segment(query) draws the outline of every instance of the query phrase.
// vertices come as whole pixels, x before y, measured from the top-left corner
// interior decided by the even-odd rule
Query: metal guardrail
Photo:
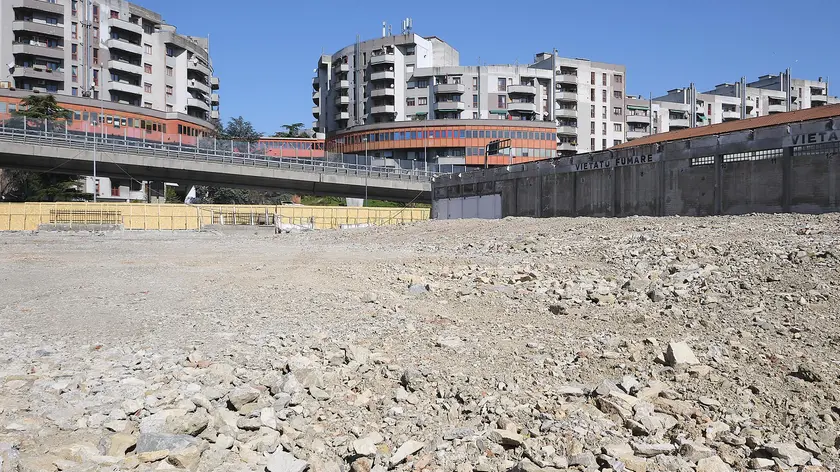
[[[366,176],[370,178],[380,178],[402,180],[431,181],[438,173],[421,170],[368,166],[311,159],[273,157],[232,151],[208,149],[177,144],[138,141],[90,135],[82,135],[68,132],[58,133],[37,130],[2,127],[0,131],[0,141],[33,144],[89,151],[93,151],[95,143],[97,152],[122,153],[145,156],[227,164],[243,166],[276,168],[310,172]]]

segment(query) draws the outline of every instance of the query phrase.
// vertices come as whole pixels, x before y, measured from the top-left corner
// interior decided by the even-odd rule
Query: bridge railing
[[[306,158],[288,158],[269,156],[259,152],[255,143],[215,140],[213,148],[206,145],[190,145],[179,142],[153,141],[128,137],[128,133],[121,138],[113,135],[100,136],[94,132],[72,130],[62,122],[17,117],[10,120],[0,120],[0,140],[92,151],[129,154],[155,157],[180,159],[237,165],[276,168],[310,172],[350,174],[375,178],[428,181],[440,172],[420,169],[405,169],[398,167],[361,165],[328,159]]]

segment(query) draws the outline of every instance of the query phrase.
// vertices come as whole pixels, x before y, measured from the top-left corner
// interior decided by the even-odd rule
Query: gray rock
[[[326,401],[331,398],[330,394],[324,390],[318,387],[309,387],[309,392],[311,396],[317,400],[322,401]]]
[[[717,455],[714,455],[709,457],[705,458],[699,460],[696,468],[696,472],[732,472],[732,468],[727,464]]]
[[[405,460],[409,456],[421,450],[426,444],[422,442],[413,440],[409,440],[402,444],[394,453],[390,459],[390,465],[393,467]]]
[[[192,436],[197,436],[208,426],[209,418],[203,414],[188,414],[188,415],[177,417],[169,417],[166,421],[166,427],[168,431],[173,434],[184,434]]]
[[[790,375],[792,375],[803,380],[807,382],[822,382],[823,380],[822,376],[816,371],[815,367],[809,364],[805,363],[798,366],[797,370]]]
[[[446,440],[463,439],[475,435],[475,430],[471,428],[457,428],[450,430],[446,431],[443,435],[443,439]]]
[[[581,453],[569,456],[568,461],[569,466],[580,466],[586,469],[597,468],[597,463],[595,455],[589,451],[585,451]]]
[[[202,443],[200,440],[188,435],[182,435],[158,433],[141,433],[137,439],[135,452],[139,454],[145,452],[159,451],[163,450],[176,451],[182,450],[192,446],[198,446]]]
[[[379,433],[373,432],[366,436],[353,441],[352,445],[355,452],[360,455],[372,457],[376,455],[377,449],[376,445],[385,440]]]
[[[487,435],[487,439],[495,443],[503,446],[518,447],[524,443],[524,437],[516,432],[504,429],[493,429]]]
[[[679,452],[682,457],[689,462],[696,463],[702,459],[708,458],[714,456],[715,452],[707,446],[696,442],[689,441],[684,443],[680,446]]]
[[[673,342],[668,344],[664,357],[666,364],[670,366],[675,366],[680,364],[691,365],[699,364],[699,361],[687,343],[683,342]]]
[[[270,472],[304,472],[310,465],[305,461],[298,459],[293,455],[279,449],[268,458],[266,465],[266,469]]]
[[[235,410],[240,410],[243,406],[256,400],[260,396],[260,391],[250,386],[242,386],[244,387],[239,387],[231,391],[228,397],[228,400]]]
[[[764,449],[773,457],[779,458],[790,466],[806,465],[810,461],[812,457],[811,453],[798,448],[795,443],[769,443],[764,446]]]
[[[636,454],[643,457],[653,457],[662,454],[670,454],[676,450],[674,445],[665,443],[653,444],[636,442],[632,443],[632,447]]]

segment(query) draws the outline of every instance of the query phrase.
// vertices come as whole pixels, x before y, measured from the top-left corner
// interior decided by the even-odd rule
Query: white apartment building
[[[181,113],[202,119],[218,118],[219,102],[219,79],[213,76],[208,39],[179,35],[173,26],[165,24],[159,14],[123,0],[3,0],[0,6],[0,61],[4,66],[2,80],[10,82],[16,89],[92,98],[169,112]]]

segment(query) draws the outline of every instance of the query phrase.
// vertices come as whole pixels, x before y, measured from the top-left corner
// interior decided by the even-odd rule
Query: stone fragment
[[[298,459],[293,455],[279,449],[268,458],[266,465],[267,472],[304,472],[310,465],[305,461]]]
[[[699,361],[687,343],[683,342],[670,342],[665,352],[664,358],[667,365],[674,366],[681,364],[692,365],[699,364]]]
[[[171,452],[166,460],[176,467],[182,468],[194,472],[198,467],[201,456],[201,451],[198,446],[191,446],[180,450]]]
[[[122,433],[116,433],[110,437],[110,444],[106,453],[110,456],[124,456],[127,450],[137,444],[137,438],[131,435]]]
[[[229,393],[228,400],[235,410],[241,410],[243,406],[256,400],[260,394],[259,390],[249,386],[245,386],[243,387],[238,387]]]
[[[493,429],[487,435],[487,439],[499,445],[513,447],[520,447],[524,442],[524,437],[516,432],[505,429]]]
[[[643,457],[653,457],[662,454],[669,454],[675,451],[675,445],[664,443],[655,444],[636,442],[632,443],[632,447],[636,454]]]
[[[384,439],[379,433],[373,432],[362,438],[355,440],[352,444],[356,453],[360,455],[373,457],[377,452],[377,444],[381,443]]]
[[[695,463],[701,460],[715,455],[714,451],[706,445],[691,441],[687,441],[680,446],[679,453],[684,459],[690,462]]]
[[[181,435],[157,433],[141,433],[138,437],[135,452],[139,453],[164,450],[175,451],[181,450],[191,446],[199,446],[200,440],[188,435]]]
[[[765,451],[773,457],[779,458],[790,466],[796,466],[805,465],[813,458],[811,453],[798,448],[795,443],[769,443],[764,446]]]
[[[696,472],[732,472],[732,468],[727,464],[717,455],[713,455],[699,460],[696,468]]]
[[[409,456],[421,450],[426,444],[422,442],[413,440],[409,440],[402,444],[392,455],[389,462],[392,467],[395,466],[403,461]]]

